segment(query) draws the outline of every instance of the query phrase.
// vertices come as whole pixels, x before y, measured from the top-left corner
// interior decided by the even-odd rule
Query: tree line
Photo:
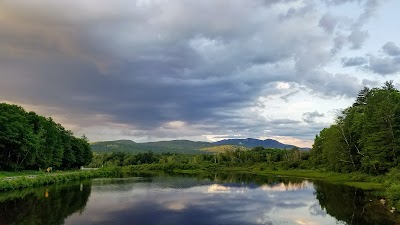
[[[303,151],[296,147],[290,150],[276,149],[266,149],[262,147],[256,147],[250,150],[243,150],[242,148],[238,148],[235,150],[225,150],[225,151],[213,154],[189,154],[167,153],[155,154],[152,152],[134,154],[123,152],[95,153],[94,154],[93,160],[89,167],[127,166],[131,165],[156,164],[160,166],[160,169],[189,169],[206,168],[213,165],[222,166],[235,166],[252,165],[256,163],[263,163],[267,166],[273,166],[286,169],[293,168],[308,168],[309,151]]]
[[[329,127],[324,129],[317,135],[316,135],[310,158],[314,166],[338,172],[351,172],[358,171],[375,175],[387,173],[392,168],[397,167],[400,159],[400,92],[394,88],[393,81],[385,83],[381,88],[365,88],[359,92],[355,102],[349,107],[342,111],[341,115],[337,117],[335,123]]]
[[[76,168],[90,163],[92,159],[92,154],[90,146],[86,137],[84,136],[80,138],[75,137],[71,131],[67,130],[60,124],[54,122],[52,118],[48,118],[38,115],[34,112],[26,112],[21,106],[0,103],[0,170],[7,170],[38,169],[51,167],[59,169],[67,169]]]

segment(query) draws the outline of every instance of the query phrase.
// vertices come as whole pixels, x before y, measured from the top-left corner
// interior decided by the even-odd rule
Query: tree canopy
[[[50,118],[43,117],[33,112],[26,112],[21,106],[0,103],[0,170],[8,170],[35,169],[51,167],[61,169],[66,169],[75,168],[90,163],[92,159],[92,154],[90,146],[86,137],[84,136],[81,138],[74,137],[72,132],[67,130],[59,124],[55,122]]]
[[[365,88],[359,92],[356,100],[353,105],[343,110],[341,115],[337,117],[336,122],[328,128],[323,129],[316,137],[311,152],[311,158],[315,166],[324,167],[339,172],[345,172],[360,171],[372,174],[380,174],[388,172],[390,168],[396,167],[398,165],[400,153],[400,92],[394,88],[392,81],[386,83],[381,88]]]

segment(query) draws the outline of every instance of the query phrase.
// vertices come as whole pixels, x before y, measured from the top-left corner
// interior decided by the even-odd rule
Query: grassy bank
[[[268,166],[264,164],[257,164],[242,166],[231,166],[212,164],[200,164],[196,165],[184,164],[145,164],[141,165],[136,165],[120,167],[111,167],[88,171],[61,171],[48,174],[43,172],[32,171],[14,172],[0,172],[0,191],[4,191],[52,184],[57,183],[62,183],[90,178],[109,177],[117,177],[124,173],[134,174],[137,173],[143,173],[162,171],[173,172],[179,174],[198,174],[221,173],[246,173],[256,175],[270,176],[270,175],[322,180],[328,182],[338,184],[342,184],[359,188],[366,190],[373,190],[378,192],[382,196],[386,196],[390,204],[400,208],[400,171],[394,170],[385,175],[375,176],[359,173],[338,173],[319,170],[293,169],[285,169]]]
[[[59,171],[51,173],[47,173],[34,171],[10,172],[0,172],[0,191],[5,191],[38,186],[53,184],[58,183],[63,183],[77,180],[81,180],[90,178],[103,177],[118,176],[121,172],[121,168],[115,167],[111,168],[103,168],[98,170],[82,171],[79,170],[75,171]]]
[[[206,166],[198,165],[199,166],[187,165],[173,165],[151,164],[147,164],[141,165],[126,166],[122,168],[123,171],[129,173],[135,171],[140,171],[144,172],[149,171],[170,171],[175,173],[188,174],[195,174],[215,172],[224,172],[247,173],[257,175],[270,175],[294,177],[302,178],[323,180],[329,182],[343,184],[367,190],[381,190],[385,189],[384,176],[372,176],[360,173],[347,173],[347,174],[331,172],[320,170],[292,169],[285,169],[273,167],[273,168],[266,166],[263,164],[257,164],[246,166],[224,166],[211,164]]]
[[[271,167],[264,164],[257,164],[242,166],[226,166],[212,164],[208,165],[200,165],[178,164],[173,165],[151,164],[142,165],[128,166],[122,168],[123,171],[128,173],[133,172],[164,171],[168,171],[180,174],[196,174],[219,173],[244,173],[268,176],[273,175],[277,176],[302,178],[320,180],[331,183],[347,185],[369,191],[374,191],[378,197],[380,196],[386,199],[388,203],[387,205],[391,207],[393,206],[400,209],[400,170],[396,169],[393,169],[388,173],[384,175],[376,176],[369,175],[357,172],[353,173],[338,173],[321,170],[295,169],[285,169],[277,167]]]
[[[366,190],[383,190],[387,185],[387,176],[371,176],[360,173],[350,173],[346,174],[316,170],[293,169],[289,170],[270,168],[257,164],[249,166],[223,166],[211,164],[209,165],[199,165],[197,166],[181,164],[166,165],[160,164],[144,164],[138,165],[119,167],[110,167],[97,170],[83,171],[79,170],[73,171],[58,171],[53,173],[49,173],[34,171],[10,172],[0,172],[0,191],[4,191],[29,187],[59,183],[90,178],[117,176],[122,173],[146,172],[153,171],[166,171],[184,174],[194,174],[223,172],[230,173],[247,173],[257,175],[270,175],[294,177],[323,180],[329,182],[338,183],[360,188]],[[393,188],[397,190],[397,185]]]

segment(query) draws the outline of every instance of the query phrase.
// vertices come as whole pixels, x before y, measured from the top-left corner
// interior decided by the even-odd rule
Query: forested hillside
[[[222,152],[226,150],[247,150],[256,147],[286,149],[291,149],[297,146],[284,144],[272,139],[261,140],[257,139],[248,138],[246,139],[228,139],[216,142],[191,141],[189,140],[178,140],[164,141],[141,143],[137,143],[130,140],[125,140],[107,141],[91,143],[92,150],[97,153],[108,152],[142,153],[150,151],[157,153],[168,153],[195,154],[204,154],[216,152]],[[308,150],[307,148],[302,150]]]
[[[95,142],[90,144],[94,152],[100,153],[113,152],[136,153],[145,153],[151,151],[154,153],[164,153],[168,152],[172,153],[193,154],[203,154],[208,152],[200,150],[200,149],[211,146],[215,146],[211,143],[205,142],[197,142],[185,140],[166,141],[143,143],[137,143],[133,141],[129,140],[118,140],[114,141],[109,141]]]
[[[252,148],[260,146],[266,148],[288,149],[291,149],[296,146],[284,144],[275,140],[271,139],[260,140],[258,139],[248,138],[246,139],[227,139],[216,142],[214,143],[217,145],[233,145],[242,146],[248,148]]]
[[[66,129],[59,124],[55,122],[50,118],[40,116],[33,112],[27,112],[21,107],[4,103],[0,103],[0,170],[36,169],[51,167],[61,169],[75,168],[90,163],[92,159],[92,153],[88,140],[84,137],[80,138],[74,137],[72,132]]]
[[[333,171],[342,172],[346,172],[359,171],[371,174],[382,174],[388,172],[392,167],[397,167],[400,159],[400,95],[399,90],[395,89],[392,82],[386,82],[383,87],[370,89],[366,88],[360,91],[356,100],[353,105],[344,110],[341,115],[337,117],[336,122],[328,128],[323,129],[316,137],[311,152],[311,159],[313,164],[317,167],[322,167]]]

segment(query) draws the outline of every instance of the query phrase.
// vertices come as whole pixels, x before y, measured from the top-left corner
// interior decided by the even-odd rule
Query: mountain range
[[[139,143],[129,140],[104,141],[91,143],[92,151],[95,152],[126,152],[135,153],[151,151],[155,153],[161,153],[166,152],[175,153],[200,154],[216,152],[228,150],[242,149],[249,149],[260,146],[267,148],[290,149],[297,146],[284,144],[272,139],[260,140],[258,139],[248,138],[246,139],[227,139],[215,142],[206,142],[183,140],[161,141],[155,142]]]
[[[214,144],[219,145],[232,145],[243,146],[248,148],[252,148],[256,147],[261,146],[265,148],[270,148],[289,149],[295,147],[294,145],[290,145],[284,144],[275,140],[271,139],[260,140],[258,139],[248,138],[246,139],[227,139],[215,142],[214,143]]]

